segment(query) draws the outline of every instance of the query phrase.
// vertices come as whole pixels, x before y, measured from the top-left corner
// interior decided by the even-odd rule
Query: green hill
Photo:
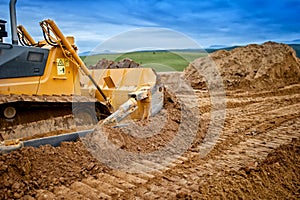
[[[205,56],[209,53],[211,53],[221,49],[226,50],[231,50],[240,46],[233,46],[229,47],[217,49],[205,49],[207,53],[199,48],[199,50],[195,49],[175,50],[170,51],[166,50],[141,51],[135,52],[124,53],[120,53],[112,54],[114,53],[105,54],[101,54],[86,56],[81,56],[81,57],[87,66],[95,65],[98,61],[102,59],[106,59],[115,61],[119,61],[125,58],[129,58],[140,64],[145,67],[151,67],[159,71],[183,71],[184,68],[188,66],[188,64],[197,58]],[[300,44],[290,44],[288,45],[295,49],[297,55],[300,59]]]
[[[88,56],[83,56],[81,57],[87,66],[95,65],[98,61],[102,59],[106,59],[115,61],[119,61],[125,58],[129,58],[140,64],[145,67],[151,67],[158,71],[183,71],[184,68],[188,66],[189,63],[197,58],[207,55],[207,53],[200,51],[143,51],[133,52],[121,54],[100,54]]]

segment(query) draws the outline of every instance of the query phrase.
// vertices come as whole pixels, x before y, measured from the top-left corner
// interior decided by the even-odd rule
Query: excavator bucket
[[[102,91],[109,100],[111,106],[111,110],[113,114],[106,119],[104,123],[110,123],[114,122],[117,123],[128,116],[132,119],[146,119],[158,113],[163,108],[163,86],[158,83],[157,76],[154,70],[150,68],[123,68],[121,69],[96,69],[90,71],[91,75],[97,82]],[[83,76],[80,83],[84,86],[81,89],[82,94],[93,96],[100,101],[104,100],[89,79]]]

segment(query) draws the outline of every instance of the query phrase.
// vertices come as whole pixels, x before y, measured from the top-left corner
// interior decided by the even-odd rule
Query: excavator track
[[[33,130],[38,130],[45,133],[58,130],[72,130],[76,125],[93,124],[97,123],[97,121],[104,118],[109,115],[108,109],[102,104],[96,100],[96,99],[84,96],[64,95],[60,96],[40,95],[0,95],[0,105],[1,115],[0,119],[1,127],[0,131],[1,135],[0,139],[14,139],[33,136],[35,131]],[[4,113],[6,108],[13,107],[16,111],[15,117],[7,118]]]
[[[141,169],[151,169],[153,172],[131,173],[113,170],[102,172],[73,183],[69,186],[63,185],[55,187],[51,191],[43,190],[38,190],[36,197],[41,198],[45,197],[57,199],[113,199],[117,198],[134,199],[172,199],[180,197],[189,197],[193,199],[200,199],[204,197],[199,193],[199,188],[215,176],[220,176],[228,172],[232,172],[247,168],[254,168],[270,154],[282,145],[289,144],[294,140],[300,140],[300,113],[299,109],[300,103],[300,85],[298,84],[275,91],[260,92],[261,96],[257,93],[232,91],[227,93],[227,115],[224,128],[212,151],[205,158],[200,158],[199,153],[202,149],[209,148],[210,144],[205,144],[194,145],[185,153],[181,156],[178,156],[176,160],[170,162],[167,158],[160,159],[160,162],[152,162],[145,160],[137,161],[135,166],[140,166]],[[195,91],[199,98],[199,108],[202,112],[202,118],[208,120],[210,114],[209,107],[209,94],[205,91]],[[194,101],[187,95],[181,95],[188,101]],[[205,129],[200,129],[200,131],[205,131]]]

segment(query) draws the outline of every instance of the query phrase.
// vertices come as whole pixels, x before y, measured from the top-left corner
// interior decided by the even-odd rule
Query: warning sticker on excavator
[[[68,59],[64,59],[64,61],[65,67],[69,67],[69,60]]]
[[[65,59],[63,58],[57,58],[57,75],[64,75],[66,74],[66,70],[65,67],[66,67],[65,63]]]

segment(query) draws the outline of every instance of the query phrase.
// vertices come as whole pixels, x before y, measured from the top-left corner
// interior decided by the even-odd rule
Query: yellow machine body
[[[150,68],[130,68],[89,70],[77,53],[77,48],[74,41],[74,37],[65,37],[53,20],[48,19],[40,22],[44,37],[44,40],[37,42],[33,39],[23,26],[16,26],[14,5],[17,0],[11,0],[11,4],[12,38],[12,44],[3,43],[0,35],[0,148],[0,152],[8,152],[16,148],[8,144],[18,144],[18,148],[22,146],[21,142],[11,143],[5,140],[10,139],[24,139],[23,135],[19,137],[9,136],[19,124],[24,126],[39,122],[55,119],[55,123],[60,122],[65,125],[65,120],[74,117],[73,121],[83,125],[98,123],[98,119],[104,124],[118,123],[124,119],[130,118],[135,119],[146,119],[160,111],[163,107],[164,87],[158,84],[156,72]],[[51,142],[47,140],[38,140],[40,144],[58,145],[57,140],[67,141],[65,137],[53,136]],[[79,136],[75,132],[69,140],[73,140]],[[88,120],[75,119],[76,114]],[[18,45],[18,37],[22,45]],[[34,136],[29,133],[25,138],[29,136]],[[33,145],[29,140],[28,144]]]
[[[48,19],[41,22],[40,24],[44,33],[45,40],[41,41],[29,48],[27,58],[28,59],[30,52],[30,48],[39,48],[49,50],[45,68],[43,73],[39,76],[5,78],[0,79],[0,94],[5,95],[15,94],[16,95],[48,95],[65,96],[76,95],[90,97],[94,98],[103,105],[106,106],[111,113],[116,112],[117,117],[110,122],[118,122],[129,115],[135,119],[144,119],[159,112],[163,105],[163,87],[157,84],[157,77],[155,72],[150,68],[132,68],[112,69],[90,70],[85,66],[85,64],[77,54],[77,47],[75,46],[73,37],[65,37],[57,26],[53,21]],[[20,33],[25,31],[24,36],[26,37],[22,41],[26,44],[31,46],[34,41],[23,27],[19,26]],[[18,66],[17,70],[19,70],[23,66]]]
[[[45,45],[41,48],[49,49],[49,52],[43,76],[20,77],[14,78],[0,79],[0,94],[8,95],[11,94],[41,95],[80,95],[79,70],[77,66],[73,63],[68,60],[60,47],[56,46]],[[74,39],[70,37],[69,40],[74,42]],[[22,66],[19,67],[22,68]]]
[[[128,99],[133,98],[137,99],[137,109],[133,113],[129,114],[132,119],[138,119],[147,118],[152,115],[156,114],[162,108],[163,104],[163,87],[157,84],[157,76],[153,69],[149,68],[122,68],[120,69],[98,69],[90,71],[91,75],[97,82],[106,97],[108,97],[113,112],[119,109],[120,106],[125,103]],[[101,95],[96,89],[90,80],[86,76],[81,76],[81,83],[83,86],[81,89],[83,95],[88,95],[96,97],[100,101],[105,101]],[[135,97],[139,95],[142,97]]]

